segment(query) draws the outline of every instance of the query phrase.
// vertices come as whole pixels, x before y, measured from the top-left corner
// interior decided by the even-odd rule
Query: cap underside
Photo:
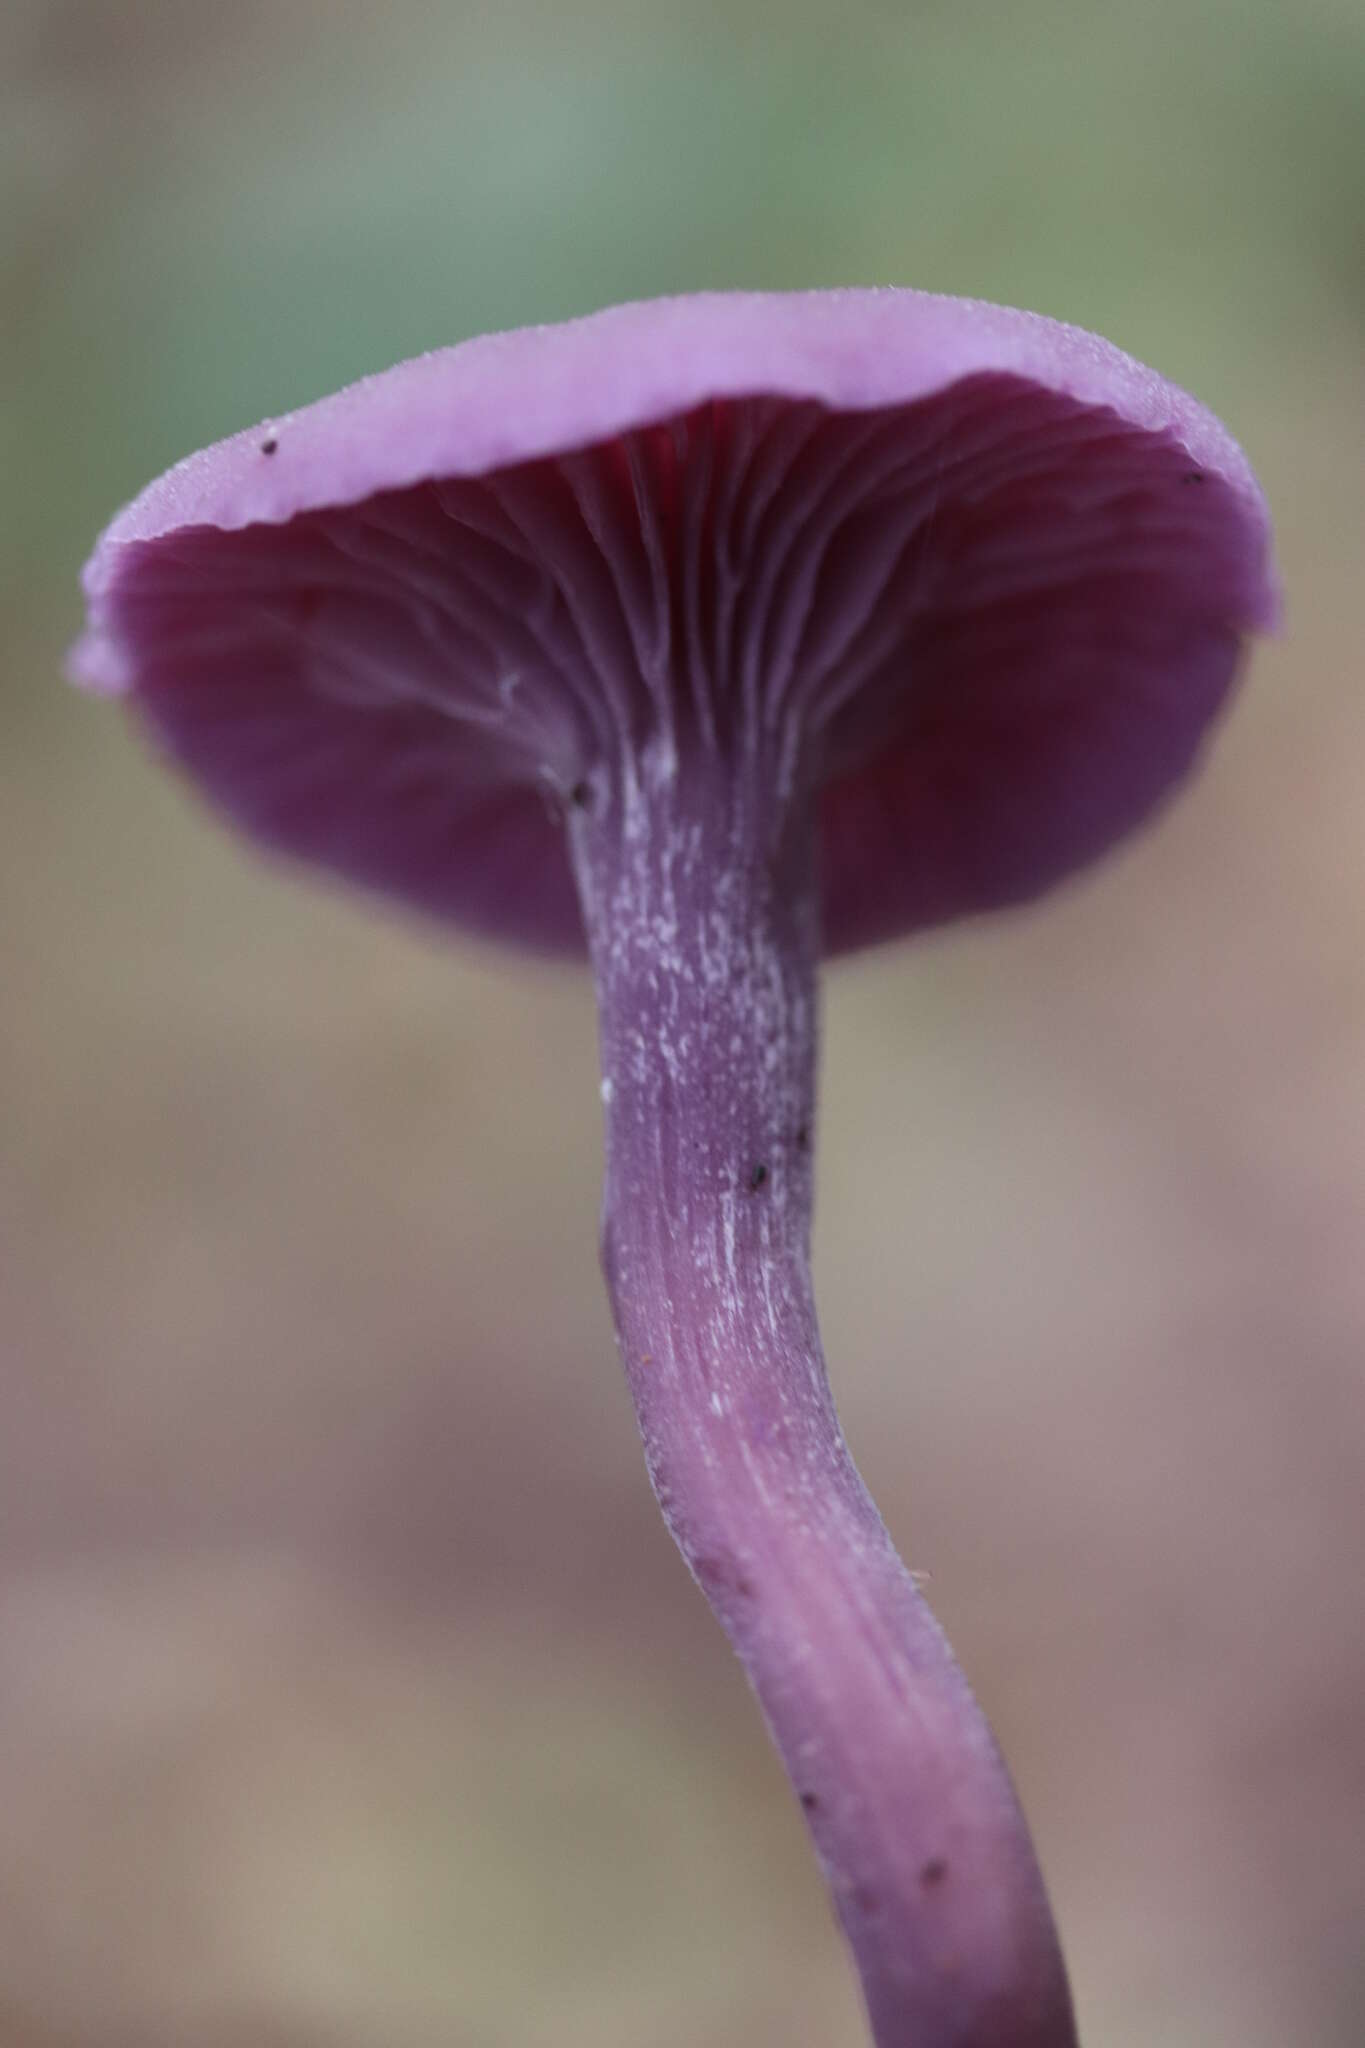
[[[93,624],[81,657],[87,681],[127,692],[162,743],[228,814],[264,843],[465,925],[544,948],[581,948],[580,921],[564,844],[562,807],[599,767],[665,733],[685,744],[730,745],[739,731],[798,736],[797,771],[818,803],[825,938],[833,951],[1034,895],[1139,824],[1185,771],[1233,679],[1243,638],[1270,614],[1265,512],[1223,432],[1084,394],[1020,369],[969,367],[898,404],[834,405],[827,390],[724,392],[479,472],[435,470],[358,493],[287,475],[294,458],[318,471],[318,408],[186,464],[116,521],[87,573]],[[340,398],[392,412],[383,377]],[[1132,397],[1136,367],[1126,364],[1114,398]]]

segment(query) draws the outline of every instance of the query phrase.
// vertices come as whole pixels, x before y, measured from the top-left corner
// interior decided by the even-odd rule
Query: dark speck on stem
[[[762,1162],[755,1164],[750,1175],[749,1185],[752,1191],[757,1191],[763,1187],[768,1178],[768,1167]]]
[[[1186,484],[1203,484],[1206,480],[1205,473],[1197,468],[1183,473],[1182,482]]]
[[[279,444],[277,436],[272,434],[265,437],[260,444],[260,452],[266,456],[271,456],[276,453]]]

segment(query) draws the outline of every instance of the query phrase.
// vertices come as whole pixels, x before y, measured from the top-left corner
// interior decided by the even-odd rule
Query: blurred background
[[[615,1360],[594,1258],[599,1139],[592,1005],[583,976],[457,943],[258,864],[141,754],[117,713],[64,687],[82,557],[115,506],[188,449],[407,354],[481,330],[694,287],[895,281],[1019,302],[1105,331],[1221,411],[1257,463],[1278,521],[1289,632],[1261,653],[1197,783],[1148,836],[1041,907],[840,967],[828,989],[816,1279],[848,1435],[908,1560],[920,1569],[1014,1765],[1058,1905],[1087,2041],[1115,2048],[1356,2048],[1365,2015],[1365,690],[1361,689],[1365,316],[1365,29],[1356,0],[1135,5],[669,3],[4,0],[0,56],[0,2045],[33,2048],[857,2048],[857,1997],[790,1799],[730,1656],[658,1525]]]

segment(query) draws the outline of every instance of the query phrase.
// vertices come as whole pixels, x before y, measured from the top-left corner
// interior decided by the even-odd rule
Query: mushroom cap
[[[162,745],[233,819],[264,843],[465,925],[550,949],[582,949],[581,922],[556,805],[613,741],[691,722],[723,738],[745,716],[816,737],[800,758],[818,806],[825,944],[834,951],[1033,896],[1140,824],[1187,769],[1234,679],[1245,637],[1277,619],[1267,508],[1246,459],[1219,422],[1191,398],[1099,338],[1031,313],[897,289],[682,297],[617,307],[567,324],[486,336],[412,360],[180,462],[113,519],[84,571],[89,621],[71,670],[90,689],[127,696]]]

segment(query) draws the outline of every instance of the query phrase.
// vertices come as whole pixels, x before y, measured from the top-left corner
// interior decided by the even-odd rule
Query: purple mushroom
[[[1100,339],[1028,314],[901,290],[708,296],[626,306],[569,324],[486,337],[408,363],[182,462],[115,518],[85,572],[90,627],[73,660],[80,681],[117,695],[223,811],[263,843],[481,932],[589,956],[597,983],[606,1138],[602,1259],[651,1479],[670,1530],[745,1668],[804,1812],[882,2048],[1062,2048],[1076,2037],[1064,1967],[1026,1825],[986,1722],[860,1479],[835,1416],[817,1331],[809,1269],[819,956],[1032,897],[1144,821],[1192,762],[1233,681],[1244,639],[1275,617],[1267,510],[1243,455],[1209,413]]]

